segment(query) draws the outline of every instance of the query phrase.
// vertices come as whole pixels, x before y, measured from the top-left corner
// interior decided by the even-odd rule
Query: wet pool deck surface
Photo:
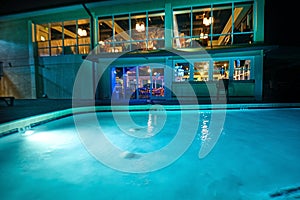
[[[0,124],[9,122],[29,117],[61,110],[72,108],[72,99],[15,99],[13,106],[8,106],[4,101],[0,101]],[[231,106],[229,108],[241,108],[242,105],[247,105],[251,107],[296,107],[300,107],[300,103],[289,103],[255,102],[249,102],[233,101],[226,104]],[[173,105],[178,105],[178,102],[174,101],[156,100],[151,101],[144,100],[140,101],[134,101],[130,102],[130,105],[143,105],[150,104]],[[90,101],[84,101],[81,103],[77,103],[77,106],[101,106],[110,105],[110,101],[98,101],[94,102]],[[211,101],[207,101],[199,101],[199,105],[211,105]],[[128,101],[124,103],[120,103],[120,105],[128,105]],[[189,101],[185,101],[185,103],[189,104]],[[216,101],[216,105],[218,104]]]
[[[73,107],[72,106],[72,101],[70,100],[64,100],[44,99],[16,99],[13,106],[7,106],[4,102],[0,102],[0,124],[3,123],[12,121],[28,117],[46,113],[65,109]]]

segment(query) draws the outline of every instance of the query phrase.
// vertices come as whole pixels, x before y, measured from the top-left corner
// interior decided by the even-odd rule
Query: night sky
[[[274,44],[279,45],[296,46],[300,46],[300,37],[297,30],[298,24],[297,20],[300,20],[299,13],[299,8],[294,5],[294,1],[290,0],[280,1],[266,0],[265,11],[265,42]]]
[[[71,5],[84,3],[95,2],[108,1],[106,0],[45,0],[0,0],[0,16],[2,15],[13,14],[23,12],[33,11],[39,9],[56,8],[54,7],[66,6]]]

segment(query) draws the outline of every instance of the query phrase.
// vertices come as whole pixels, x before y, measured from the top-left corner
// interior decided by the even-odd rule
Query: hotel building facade
[[[231,1],[223,0],[171,0],[155,1],[145,0],[116,1],[104,1],[28,12],[0,17],[0,47],[0,65],[1,69],[0,90],[1,96],[13,96],[20,99],[32,99],[46,97],[56,99],[72,99],[76,92],[77,98],[107,100],[113,99],[120,100],[158,99],[169,100],[180,97],[184,98],[197,97],[197,99],[218,98],[220,87],[220,82],[224,83],[229,99],[261,101],[263,96],[263,61],[265,48],[264,41],[264,0],[256,0],[252,1],[242,0]]]

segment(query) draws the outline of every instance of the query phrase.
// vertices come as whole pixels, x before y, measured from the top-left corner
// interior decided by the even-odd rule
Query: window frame
[[[86,36],[80,36],[78,32],[80,26],[78,21],[85,21],[87,25],[86,31],[91,29],[92,24],[90,18],[77,18],[75,19],[71,19],[60,21],[51,22],[43,23],[34,23],[34,31],[35,29],[34,35],[37,51],[39,57],[48,56],[54,56],[70,54],[80,54],[84,55],[89,53],[91,50],[91,33],[87,31]],[[62,33],[61,39],[51,39],[51,25],[58,24],[56,23],[61,23],[61,27],[55,30]],[[45,27],[48,31],[48,35],[45,41],[41,41],[38,37],[39,37],[39,30],[38,26]],[[75,21],[75,33],[65,28],[65,24]],[[67,40],[71,38],[65,37],[68,33],[70,35],[74,34],[73,39],[75,39],[75,44],[67,44]],[[49,44],[45,46],[40,46],[42,42]],[[80,39],[85,38],[84,43],[80,43]],[[44,54],[40,53],[43,51],[47,52]],[[53,45],[56,41],[57,45]],[[83,48],[83,51],[79,50]]]
[[[157,10],[148,10],[144,11],[123,13],[110,15],[100,16],[97,17],[98,23],[98,35],[97,33],[98,48],[97,53],[114,53],[131,51],[136,50],[149,50],[158,49],[153,47],[153,43],[157,42],[156,43],[159,49],[164,49],[165,47],[164,37],[165,31],[165,19],[162,24],[158,24],[158,26],[162,26],[162,28],[158,27],[154,28],[149,26],[149,20],[150,16],[156,15],[160,16],[165,17],[165,9],[159,9]],[[106,41],[100,40],[100,35],[101,29],[99,25],[103,19],[107,18],[111,18],[112,28],[114,28],[115,21],[121,17],[128,15],[129,30],[124,34],[128,34],[129,40],[117,41],[115,39],[118,35],[114,30],[112,33],[112,37],[106,39]],[[138,22],[137,18],[132,16],[136,16],[139,19],[144,16],[143,21],[144,29],[141,33],[135,32],[135,26],[132,22]],[[156,37],[151,37],[150,33],[154,33],[158,29],[163,32],[157,35],[161,35]],[[134,32],[136,36],[145,35],[140,39],[134,39]],[[106,46],[110,46],[115,48],[112,50],[107,50]],[[135,46],[135,44],[142,44],[140,45]],[[123,47],[126,46],[126,48]]]
[[[248,45],[253,43],[254,27],[254,1],[248,1],[244,2],[237,2],[217,4],[210,4],[198,6],[198,5],[183,7],[173,7],[172,11],[173,21],[173,34],[172,36],[173,48],[177,49],[184,48],[210,48],[229,45],[229,46],[236,45],[248,44]],[[178,24],[176,17],[176,13],[185,12],[189,11],[189,15],[192,16],[197,12],[201,11],[211,13],[208,17],[212,17],[211,23],[207,26],[202,25],[208,29],[201,35],[197,36],[193,34],[195,31],[193,28],[194,21],[194,17],[190,17],[190,19],[185,23],[189,24],[189,35],[179,35]],[[251,29],[244,31],[234,31],[235,25],[241,22],[235,22],[238,16],[237,15],[235,19],[235,14],[243,13],[240,9],[239,11],[233,10],[239,6],[241,7],[244,6],[248,6],[250,11],[245,12],[247,13],[251,13],[250,17]],[[224,27],[222,32],[215,32],[215,28],[216,14],[214,14],[215,10],[222,10],[222,7],[226,8],[227,10],[231,8],[231,13],[229,18],[226,23],[231,22],[231,26],[226,25],[226,28]],[[188,41],[191,45],[182,45],[183,41]],[[201,16],[197,19],[201,25]],[[208,7],[210,7],[210,11],[207,11]],[[235,20],[231,20],[233,16]],[[228,32],[223,33],[224,30]]]

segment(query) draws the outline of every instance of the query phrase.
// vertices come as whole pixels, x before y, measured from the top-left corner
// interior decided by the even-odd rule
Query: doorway
[[[111,70],[111,75],[112,97],[114,99],[120,100],[125,99],[157,99],[165,97],[164,68],[162,67],[150,66],[146,66],[141,66],[119,67],[113,67]]]

